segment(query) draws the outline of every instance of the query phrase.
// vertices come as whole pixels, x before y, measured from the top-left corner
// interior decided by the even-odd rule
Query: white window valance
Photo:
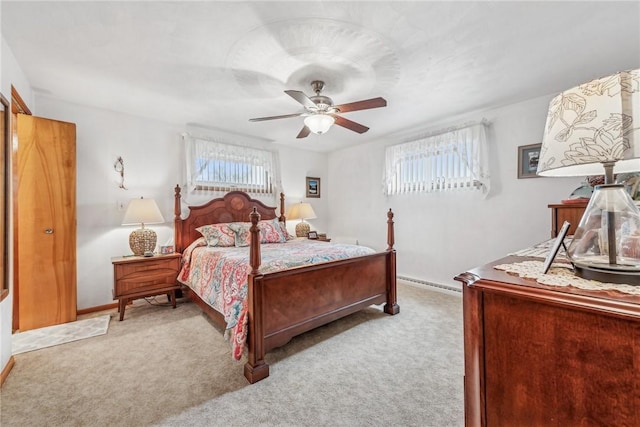
[[[486,129],[487,123],[467,124],[457,128],[453,128],[404,143],[387,147],[385,152],[384,191],[386,195],[413,193],[424,193],[442,191],[475,190],[487,194],[490,189]]]
[[[211,138],[198,137],[183,133],[186,157],[186,172],[187,186],[190,191],[198,190],[210,193],[224,193],[234,190],[239,190],[254,194],[276,194],[280,186],[278,153],[273,151],[258,148],[232,144]]]

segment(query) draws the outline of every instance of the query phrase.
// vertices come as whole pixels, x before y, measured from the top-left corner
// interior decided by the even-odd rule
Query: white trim
[[[419,279],[412,278],[398,275],[397,280],[402,282],[408,285],[421,288],[427,288],[431,290],[435,290],[459,296],[461,296],[462,291],[461,287],[457,287],[454,285],[448,285],[431,282]]]

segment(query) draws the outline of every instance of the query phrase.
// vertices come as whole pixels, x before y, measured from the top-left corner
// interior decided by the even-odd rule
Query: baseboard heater
[[[397,279],[415,283],[426,286],[442,289],[455,292],[461,293],[461,289],[454,286],[446,285],[427,281],[398,275]]]

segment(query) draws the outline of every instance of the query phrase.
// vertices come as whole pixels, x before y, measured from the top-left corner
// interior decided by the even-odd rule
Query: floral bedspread
[[[223,315],[226,323],[225,337],[231,344],[233,357],[238,361],[242,357],[247,336],[248,292],[248,275],[251,270],[249,263],[249,247],[208,247],[202,237],[193,243],[183,252],[183,266],[177,280],[188,286],[206,302]],[[284,243],[262,244],[260,273],[267,273],[307,265],[372,254],[374,250],[367,247],[354,245],[322,242],[305,239],[296,239]]]

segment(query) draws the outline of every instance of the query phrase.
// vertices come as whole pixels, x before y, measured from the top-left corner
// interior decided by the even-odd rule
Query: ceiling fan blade
[[[305,125],[301,130],[297,136],[298,139],[307,137],[310,133],[310,128]]]
[[[375,108],[384,107],[387,105],[387,101],[383,97],[379,97],[366,100],[358,101],[350,103],[338,105],[334,107],[341,113]]]
[[[284,92],[290,96],[305,107],[306,108],[313,108],[313,109],[317,108],[317,105],[308,97],[303,92],[294,90],[285,90]]]
[[[365,126],[335,114],[330,115],[335,118],[334,124],[338,125],[353,131],[361,134],[366,132],[370,129]]]
[[[257,118],[253,118],[249,119],[249,121],[254,122],[271,120],[278,119],[288,118],[297,117],[305,113],[295,113],[293,114],[282,115],[276,116],[263,117]]]

